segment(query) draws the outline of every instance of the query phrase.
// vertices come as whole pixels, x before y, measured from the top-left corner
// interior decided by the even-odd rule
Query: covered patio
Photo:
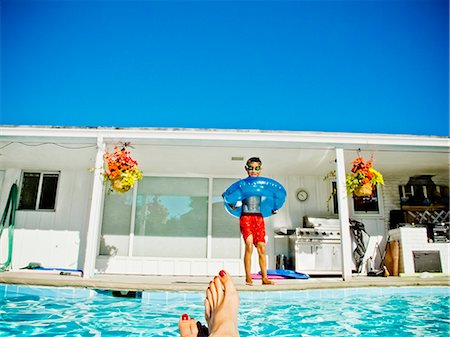
[[[35,258],[23,247],[45,247],[45,254],[38,248],[37,256],[46,265],[83,269],[85,278],[91,278],[100,274],[117,274],[183,276],[213,275],[223,267],[235,275],[242,275],[242,245],[233,218],[219,215],[220,202],[215,199],[226,184],[244,176],[243,166],[248,157],[256,155],[263,159],[264,175],[280,180],[288,192],[287,200],[281,212],[267,221],[268,228],[269,266],[273,268],[277,253],[273,233],[280,228],[294,229],[300,226],[303,216],[339,217],[340,222],[342,249],[342,278],[349,281],[352,276],[351,247],[348,219],[352,217],[363,221],[369,234],[387,237],[390,210],[400,209],[399,186],[405,185],[412,176],[429,175],[437,185],[449,186],[449,139],[445,137],[394,135],[240,130],[76,128],[40,127],[2,127],[0,141],[1,155],[0,170],[4,171],[0,203],[3,208],[11,183],[21,182],[23,171],[60,171],[57,208],[52,212],[18,210],[16,229],[18,233],[13,254],[14,269],[22,267]],[[128,222],[125,227],[106,222],[105,207],[111,207],[102,179],[103,153],[114,146],[126,142],[132,143],[131,153],[148,179],[176,185],[176,179],[185,182],[191,178],[194,190],[198,189],[198,183],[204,180],[205,190],[198,195],[206,198],[204,211],[207,216],[199,231],[194,230],[192,236],[171,235],[154,237],[139,232],[136,215],[138,190],[144,188],[144,183],[126,194],[127,201],[121,201],[122,206],[131,201]],[[350,198],[345,194],[345,175],[356,155],[374,159],[376,169],[384,175],[385,185],[379,188],[380,200],[378,213],[355,212]],[[145,252],[145,248],[163,241],[180,246],[179,238],[187,248],[184,259],[177,255],[161,256]],[[332,191],[332,183],[323,179],[331,170],[336,170],[338,210],[334,210],[327,199]],[[296,194],[299,189],[308,191],[309,198],[303,202],[297,201]],[[230,228],[232,234],[220,232],[220,228]],[[35,242],[36,234],[40,237],[40,242]],[[200,246],[199,253],[191,253]],[[235,252],[227,257],[229,251]]]

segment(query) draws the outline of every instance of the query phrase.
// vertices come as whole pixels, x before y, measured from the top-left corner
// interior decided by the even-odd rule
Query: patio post
[[[103,163],[103,156],[105,152],[105,144],[102,137],[100,135],[97,139],[97,151],[95,163],[95,168],[92,193],[89,218],[84,266],[83,273],[83,278],[91,278],[94,274],[95,265],[98,248],[98,240],[101,216],[102,209],[103,187],[103,177],[102,173]]]
[[[352,276],[351,255],[351,242],[349,225],[349,221],[348,200],[346,190],[346,180],[345,167],[344,152],[342,148],[336,148],[336,169],[337,189],[337,193],[341,239],[342,273],[342,277],[344,281],[350,280]]]

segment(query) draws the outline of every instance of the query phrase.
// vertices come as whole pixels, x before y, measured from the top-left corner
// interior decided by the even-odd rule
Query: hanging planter
[[[120,148],[117,146],[114,147],[114,152],[105,152],[104,157],[105,167],[103,175],[105,179],[105,183],[109,182],[111,190],[121,193],[125,193],[131,189],[137,181],[142,179],[142,172],[137,168],[138,163],[130,157],[130,151],[126,149],[129,144],[125,144]]]
[[[129,186],[124,186],[123,182],[122,184],[122,180],[120,177],[112,180],[110,180],[111,186],[111,187],[114,191],[122,193],[126,192],[131,189],[132,186],[128,185]]]
[[[373,185],[372,187],[371,183],[366,183],[355,188],[353,192],[354,195],[360,197],[367,197],[373,194]]]
[[[351,173],[346,175],[346,189],[348,194],[352,194],[358,197],[367,197],[372,195],[374,187],[379,184],[384,184],[383,178],[380,172],[379,172],[373,168],[373,160],[365,161],[363,157],[358,157],[352,162],[352,166]]]
[[[351,173],[346,174],[346,190],[348,195],[352,195],[358,197],[368,197],[372,195],[375,187],[379,184],[385,184],[381,173],[372,168],[373,160],[366,161],[361,157],[357,157],[352,163]],[[328,173],[324,178],[324,180],[336,179],[336,171],[334,170]],[[327,205],[336,192],[336,190],[333,190],[327,200]]]

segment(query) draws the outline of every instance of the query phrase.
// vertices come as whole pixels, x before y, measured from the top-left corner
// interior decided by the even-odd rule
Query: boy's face
[[[248,176],[253,177],[257,177],[260,175],[262,168],[262,166],[260,162],[250,162],[246,164],[245,168],[248,174]]]

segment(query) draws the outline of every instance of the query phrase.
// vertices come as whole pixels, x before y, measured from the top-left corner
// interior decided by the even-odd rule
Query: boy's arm
[[[281,209],[282,203],[285,202],[281,200],[285,198],[285,194],[283,198],[280,198],[280,197],[279,193],[275,192],[273,194],[274,204],[274,208],[277,208],[272,210],[272,214],[277,214],[279,209],[280,207]],[[280,204],[281,202],[281,206]]]
[[[227,204],[232,210],[236,210],[237,208],[236,206],[230,203],[227,203]],[[225,201],[225,191],[222,195],[222,197]]]

